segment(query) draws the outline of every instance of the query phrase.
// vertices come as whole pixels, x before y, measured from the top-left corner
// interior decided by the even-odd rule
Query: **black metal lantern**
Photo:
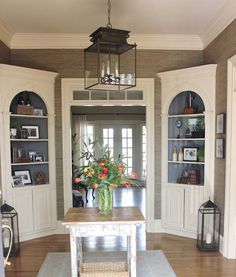
[[[11,235],[12,237],[12,245],[10,253],[10,256],[16,256],[18,255],[20,251],[19,232],[18,218],[18,214],[14,208],[5,203],[1,206],[1,210],[2,218],[4,225],[6,225],[12,230],[12,234],[8,228],[4,228],[3,231],[3,247],[4,257],[6,257],[8,253],[9,249],[11,245]]]
[[[198,221],[197,242],[197,247],[199,250],[206,251],[218,251],[219,249],[220,235],[220,226],[221,214],[217,206],[210,200],[202,204],[198,211]]]
[[[100,27],[90,35],[92,44],[88,48],[84,49],[84,67],[85,89],[102,90],[124,90],[136,86],[136,44],[128,44],[127,39],[129,36],[129,31],[116,29],[113,29],[110,20],[111,2],[108,0],[108,23],[106,27]]]

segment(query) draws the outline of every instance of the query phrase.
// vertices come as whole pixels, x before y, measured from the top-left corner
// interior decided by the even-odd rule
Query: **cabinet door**
[[[38,187],[35,187],[33,191],[34,214],[35,231],[42,231],[46,229],[51,227],[52,221],[51,199],[51,192],[49,187],[47,186],[43,187],[42,186]]]
[[[166,200],[166,222],[168,227],[181,228],[183,228],[183,217],[184,209],[183,211],[184,205],[184,189],[180,187],[174,186],[167,186],[167,188],[166,193],[167,191]]]
[[[193,233],[197,233],[197,226],[198,214],[198,210],[200,206],[203,202],[203,195],[204,195],[203,191],[203,187],[196,187],[190,186],[189,188],[185,188],[185,216],[184,225],[185,230],[195,232]]]
[[[29,188],[17,188],[13,190],[13,205],[15,209],[18,213],[19,225],[19,229],[20,237],[33,231],[34,230],[33,213],[33,207],[32,190]]]

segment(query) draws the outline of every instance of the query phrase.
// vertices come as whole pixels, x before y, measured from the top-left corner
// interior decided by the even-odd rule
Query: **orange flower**
[[[101,160],[99,163],[100,166],[104,166],[105,164],[105,160]]]
[[[138,176],[137,172],[131,172],[131,173],[130,177],[136,179],[138,178]]]
[[[82,182],[80,181],[82,180],[78,177],[74,178],[73,177],[73,182],[76,183]]]
[[[98,174],[98,178],[102,180],[103,180],[107,178],[107,175],[105,174]]]
[[[115,189],[116,188],[115,184],[112,184],[112,183],[108,186],[112,189]]]
[[[125,169],[125,166],[121,165],[122,166],[117,166],[117,170],[122,171],[122,173]]]
[[[99,185],[97,183],[93,183],[92,186],[93,189],[97,189]]]
[[[131,188],[131,186],[130,182],[126,181],[124,181],[123,184],[125,186],[128,188]]]

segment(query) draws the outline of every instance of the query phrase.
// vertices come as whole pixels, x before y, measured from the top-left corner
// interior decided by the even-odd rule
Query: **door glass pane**
[[[104,146],[107,145],[110,151],[112,156],[114,155],[114,140],[113,136],[114,132],[113,128],[103,128],[103,132],[102,130],[103,136],[103,144]]]
[[[126,172],[127,174],[131,174],[133,165],[132,161],[133,159],[132,139],[132,128],[122,128],[122,153],[124,157],[124,162],[125,162],[127,167]]]

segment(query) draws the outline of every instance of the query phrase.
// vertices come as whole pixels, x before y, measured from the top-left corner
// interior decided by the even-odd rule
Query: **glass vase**
[[[98,207],[101,214],[109,215],[112,211],[113,203],[113,193],[112,189],[106,188],[99,188],[98,191]]]

